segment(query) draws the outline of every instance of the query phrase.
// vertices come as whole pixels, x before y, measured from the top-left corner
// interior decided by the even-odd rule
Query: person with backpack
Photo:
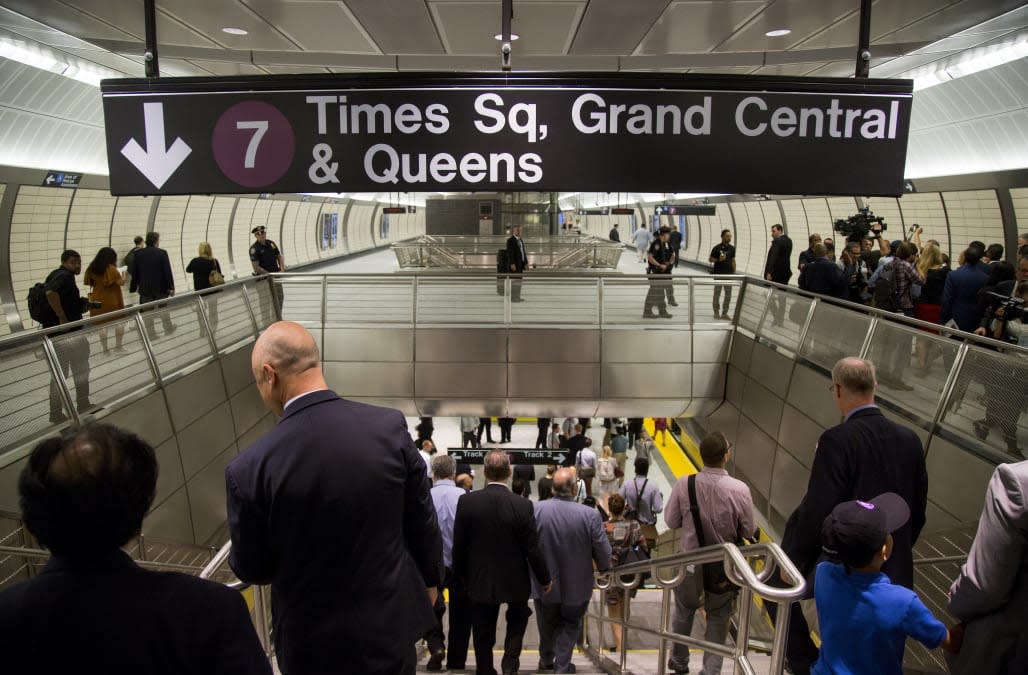
[[[81,256],[77,251],[69,249],[61,254],[61,266],[52,271],[41,286],[39,284],[30,291],[29,300],[30,315],[46,329],[81,320],[84,312],[89,306],[88,301],[81,297],[75,278],[81,271]],[[68,335],[53,335],[53,345],[57,358],[58,365],[65,377],[72,373],[75,386],[76,406],[79,413],[87,412],[94,405],[89,401],[90,385],[89,343],[78,327],[68,331]],[[50,422],[54,424],[62,423],[68,419],[62,408],[59,383],[55,377],[50,383]]]
[[[637,457],[634,463],[635,475],[632,481],[623,484],[618,493],[627,501],[626,514],[630,517],[639,521],[649,549],[655,548],[658,534],[656,527],[656,515],[663,510],[663,498],[657,485],[649,482],[647,475],[650,464],[648,459]]]
[[[615,568],[621,565],[639,561],[639,556],[648,557],[647,541],[637,520],[625,517],[626,500],[619,494],[615,493],[610,495],[607,502],[610,519],[604,524],[606,533],[610,542],[612,554],[611,566]],[[625,590],[615,587],[605,590],[605,600],[609,618],[622,618],[624,614]],[[621,652],[623,645],[622,626],[614,624],[612,628],[615,644],[615,651]],[[632,598],[637,593],[637,589],[632,589]]]
[[[617,462],[613,456],[613,452],[611,446],[605,445],[602,450],[601,455],[596,461],[596,478],[600,481],[598,492],[601,500],[606,498],[617,491],[618,483],[616,474]]]

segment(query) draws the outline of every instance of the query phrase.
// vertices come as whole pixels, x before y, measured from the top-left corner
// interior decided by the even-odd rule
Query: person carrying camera
[[[52,311],[42,323],[43,329],[82,320],[84,311],[91,306],[86,298],[82,298],[74,277],[82,271],[81,256],[77,251],[69,249],[62,253],[60,266],[50,273],[44,283],[47,303]],[[75,385],[77,409],[81,414],[92,407],[89,397],[90,390],[89,373],[89,344],[85,337],[79,334],[74,336],[55,337],[53,343],[59,367],[66,378],[72,372]],[[57,378],[52,378],[50,388],[50,423],[58,424],[68,419],[63,412]],[[71,333],[82,329],[78,327],[67,331]]]

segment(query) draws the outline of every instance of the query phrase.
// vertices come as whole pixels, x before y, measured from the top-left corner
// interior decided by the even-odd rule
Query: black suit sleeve
[[[821,553],[821,531],[824,520],[835,506],[851,497],[849,487],[851,483],[846,466],[846,460],[840,447],[832,443],[830,435],[823,434],[819,440],[810,474],[807,492],[803,500],[789,519],[781,546],[803,575],[808,575],[813,569]]]
[[[404,534],[406,545],[417,565],[427,587],[441,585],[442,541],[435,510],[430,491],[431,485],[425,470],[425,464],[415,448],[407,431],[403,418],[397,415],[399,422],[398,432],[404,440],[402,450],[406,471],[404,503]]]
[[[532,503],[525,500],[523,505],[518,504],[522,513],[517,522],[518,532],[518,539],[521,543],[522,550],[536,579],[543,586],[549,584],[551,580],[546,561],[539,543],[537,526]]]
[[[520,268],[523,263],[521,260],[521,253],[515,237],[511,236],[506,243],[506,247],[508,263],[508,269],[510,265]]]
[[[175,287],[174,278],[170,263],[170,258],[166,252],[164,252],[162,263],[162,276],[164,280],[164,283],[160,291],[173,291]]]
[[[275,556],[267,545],[267,516],[257,503],[244,495],[231,471],[231,466],[226,472],[227,520],[233,546],[229,558],[230,566],[240,580],[253,584],[270,584],[275,574],[276,568]]]
[[[917,478],[916,501],[912,508],[910,517],[912,538],[911,544],[915,543],[918,539],[921,531],[926,523],[926,515],[928,491],[928,476],[920,439],[911,433],[914,438],[920,453],[921,457],[919,464],[919,474]]]
[[[454,521],[454,528],[452,542],[452,569],[454,579],[466,581],[469,539],[467,514],[469,508],[466,494],[459,498]]]
[[[129,291],[131,293],[137,292],[138,286],[137,263],[138,251],[132,255],[127,270],[130,275],[131,279]]]
[[[769,251],[765,267],[765,274],[773,274],[776,262],[781,250],[780,238],[773,240]]]
[[[246,604],[240,594],[226,589],[217,589],[218,593],[211,593],[212,601],[216,596],[220,606],[214,616],[218,617],[218,630],[208,653],[213,655],[212,663],[207,664],[211,672],[223,675],[271,675],[272,669],[255,632]]]

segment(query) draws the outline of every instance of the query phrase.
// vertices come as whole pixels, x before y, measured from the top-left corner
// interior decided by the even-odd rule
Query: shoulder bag
[[[706,592],[720,594],[736,591],[739,587],[729,580],[725,571],[723,560],[715,562],[702,564],[703,587]],[[691,474],[688,479],[688,484],[690,503],[690,509],[698,542],[701,548],[706,546],[699,510],[696,488],[696,474]]]

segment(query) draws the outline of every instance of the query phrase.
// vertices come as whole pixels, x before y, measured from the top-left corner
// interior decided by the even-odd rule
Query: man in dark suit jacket
[[[252,367],[263,403],[281,417],[277,426],[232,461],[226,469],[228,523],[233,545],[229,563],[241,580],[271,585],[276,655],[284,675],[308,675],[350,673],[389,675],[416,672],[415,643],[435,622],[432,607],[442,575],[442,543],[425,466],[411,440],[404,417],[397,411],[344,400],[326,387],[316,342],[301,325],[280,321],[267,329],[253,346]]]
[[[546,594],[550,588],[550,575],[539,545],[532,502],[513,494],[505,483],[510,478],[511,470],[507,455],[501,451],[491,451],[484,457],[484,471],[487,483],[484,489],[469,493],[460,498],[455,519],[452,552],[454,577],[465,585],[472,601],[472,626],[477,675],[492,675],[496,673],[493,664],[492,650],[496,640],[496,627],[500,603],[507,603],[504,653],[501,663],[503,673],[518,673],[524,633],[531,612],[527,603],[531,589],[529,567]]]
[[[827,249],[823,244],[817,243],[812,248],[813,257],[801,270],[798,283],[800,288],[810,292],[843,299],[848,299],[848,284],[843,272],[836,264],[827,258]]]
[[[257,638],[242,595],[222,585],[179,573],[149,571],[138,566],[121,548],[138,535],[156,491],[157,463],[154,449],[140,438],[109,425],[95,424],[61,438],[46,439],[35,447],[20,477],[19,490],[25,527],[53,554],[41,573],[0,593],[0,646],[5,674],[166,675],[271,675],[272,670]]]
[[[147,232],[146,237],[146,248],[136,250],[129,265],[129,272],[131,276],[130,292],[138,291],[141,304],[165,299],[175,294],[175,285],[168,253],[158,247],[160,236],[158,232]],[[166,312],[161,316],[165,334],[173,333],[175,328],[172,324],[170,315]],[[149,334],[154,338],[153,319],[144,314],[145,321]]]
[[[593,563],[601,573],[611,568],[611,546],[598,510],[574,502],[578,480],[574,469],[565,468],[557,471],[553,479],[553,499],[537,502],[535,508],[538,530],[548,569],[552,570],[553,586],[545,595],[537,585],[532,589],[540,637],[540,670],[554,668],[557,673],[568,673],[574,647],[580,633],[580,623],[593,592]]]
[[[985,284],[988,277],[988,267],[980,262],[982,250],[976,246],[970,246],[963,253],[963,262],[960,267],[947,275],[944,287],[940,316],[940,323],[944,325],[952,319],[962,331],[974,331],[979,325],[983,312],[978,303],[978,292]]]
[[[765,279],[782,284],[787,284],[791,276],[790,262],[792,249],[791,239],[784,232],[783,227],[779,224],[775,224],[771,228],[772,243],[767,258],[765,269]]]
[[[515,225],[512,229],[512,235],[507,239],[506,248],[508,268],[511,273],[519,274],[524,272],[528,264],[527,253],[523,240],[521,237],[522,229],[520,225]],[[520,291],[521,293],[521,276],[511,278],[511,302],[521,302]]]
[[[836,363],[832,372],[832,388],[836,404],[845,419],[843,423],[826,430],[819,439],[811,469],[806,496],[788,520],[782,540],[782,547],[803,575],[810,577],[822,553],[820,533],[824,520],[839,503],[856,499],[867,500],[884,492],[894,492],[904,498],[910,510],[909,522],[893,534],[894,545],[891,556],[881,568],[893,583],[913,588],[913,566],[912,549],[926,521],[928,481],[922,443],[913,431],[886,418],[873,402],[877,385],[873,364],[858,358],[848,356]],[[787,656],[794,673],[806,673],[817,658],[817,649],[810,640],[808,627],[799,607],[791,612]]]

